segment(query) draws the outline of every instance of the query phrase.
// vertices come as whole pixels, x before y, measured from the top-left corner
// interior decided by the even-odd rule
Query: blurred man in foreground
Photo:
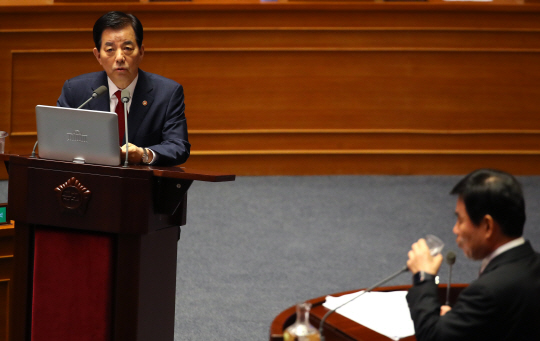
[[[408,293],[407,298],[418,341],[507,340],[517,341],[540,340],[540,256],[522,236],[525,219],[525,205],[521,186],[512,175],[496,170],[482,169],[469,174],[456,185],[450,193],[458,196],[455,210],[457,221],[453,229],[457,243],[467,257],[474,260],[482,260],[479,278],[462,291],[454,307],[441,306],[437,297],[437,286],[434,279],[444,258],[441,254],[432,257],[423,238],[412,246],[407,264],[413,275],[413,285]]]

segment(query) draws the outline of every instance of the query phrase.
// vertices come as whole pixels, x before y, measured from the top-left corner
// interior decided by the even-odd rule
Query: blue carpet
[[[438,235],[447,245],[443,253],[453,249],[458,256],[453,272],[454,282],[469,282],[476,277],[480,264],[466,259],[455,245],[455,238],[453,234],[455,198],[447,194],[460,177],[448,176],[323,176],[319,177],[240,177],[233,183],[195,183],[189,191],[187,224],[183,229],[178,253],[176,333],[176,340],[267,340],[270,323],[278,313],[297,302],[331,293],[370,286],[398,270],[405,264],[411,243],[428,233]],[[540,177],[521,178],[526,190],[529,212],[526,236],[540,249]],[[404,274],[387,285],[410,284],[410,275]],[[440,273],[442,280],[447,281],[448,269],[444,265]]]

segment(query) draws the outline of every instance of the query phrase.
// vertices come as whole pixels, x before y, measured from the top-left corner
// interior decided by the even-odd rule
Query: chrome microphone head
[[[130,94],[128,90],[126,89],[125,89],[121,91],[121,98],[123,103],[128,103],[130,99]]]
[[[94,91],[92,95],[93,98],[98,98],[96,97],[100,96],[108,90],[106,86],[102,85],[95,90]]]

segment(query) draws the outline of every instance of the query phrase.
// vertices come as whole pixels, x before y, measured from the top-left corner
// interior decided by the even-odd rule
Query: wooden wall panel
[[[96,3],[111,2],[115,3],[130,2],[140,2],[140,0],[93,0],[92,2]],[[89,1],[87,0],[54,0],[55,3],[86,3]]]
[[[401,51],[285,50],[273,49],[257,51],[220,50],[165,52],[148,52],[145,62],[150,69],[179,80],[184,84],[192,107],[189,113],[190,127],[196,129],[451,129],[540,129],[540,122],[533,113],[540,105],[540,98],[533,95],[540,92],[540,68],[538,52],[437,51]]]
[[[458,130],[471,129],[540,129],[540,120],[533,114],[540,106],[540,82],[540,52],[514,52],[500,53],[484,52],[334,51],[314,50],[306,51],[284,50],[260,51],[214,50],[198,51],[158,51],[149,49],[144,59],[144,69],[168,76],[182,83],[186,89],[189,125],[194,131],[212,129],[420,129]],[[44,51],[14,52],[13,61],[12,134],[35,132],[34,103],[55,105],[64,81],[77,74],[99,70],[99,66],[89,51],[50,52]]]
[[[368,28],[356,27],[322,27],[318,28],[296,27],[289,27],[280,29],[265,27],[258,28],[252,27],[232,28],[222,27],[216,28],[208,27],[186,28],[177,28],[170,27],[161,29],[146,29],[145,34],[145,41],[152,41],[146,45],[152,48],[170,48],[175,41],[180,48],[294,48],[298,49],[321,48],[332,49],[336,48],[365,49],[375,48],[388,50],[397,48],[406,49],[534,49],[540,49],[540,43],[537,30],[517,29],[502,29],[480,30],[472,28],[455,29],[447,27],[441,28],[428,28],[424,29],[377,27]]]
[[[13,53],[12,104],[12,133],[16,135],[28,132],[36,134],[35,107],[38,104],[54,106],[61,93],[62,87],[66,80],[78,74],[100,70],[100,66],[90,50],[82,52],[64,52],[30,51]],[[46,69],[42,65],[47,65]],[[71,66],[66,68],[66,64]]]
[[[369,150],[358,153],[343,154],[318,152],[313,154],[305,153],[277,153],[273,154],[255,153],[251,154],[246,152],[241,154],[228,153],[208,155],[193,155],[191,161],[201,169],[209,169],[217,166],[234,173],[246,175],[274,175],[278,174],[303,175],[383,174],[404,175],[427,174],[439,175],[462,174],[478,168],[487,167],[509,170],[516,174],[536,174],[531,169],[540,167],[540,153],[536,152],[530,155],[524,155],[520,153],[499,153],[489,154],[480,152],[468,154],[460,152],[439,152],[435,150],[424,153],[420,151],[391,151],[387,153]]]
[[[465,173],[477,166],[496,165],[521,174],[540,174],[536,159],[539,153],[540,121],[537,116],[540,105],[540,6],[528,5],[418,4],[300,4],[249,5],[143,4],[114,6],[139,16],[145,27],[145,55],[141,68],[169,77],[184,85],[186,97],[186,111],[193,155],[185,166],[246,174],[444,174]],[[112,7],[97,4],[88,11],[78,5],[50,7],[39,6],[26,10],[15,8],[10,12],[0,7],[0,34],[7,44],[0,48],[0,95],[9,98],[9,106],[0,108],[0,120],[9,122],[11,151],[29,153],[35,137],[35,104],[54,104],[66,79],[82,73],[101,70],[92,54],[91,27],[97,17]]]
[[[449,151],[468,153],[482,151],[489,153],[500,151],[513,151],[525,153],[538,153],[538,146],[539,132],[535,131],[502,130],[490,132],[486,131],[463,131],[459,133],[418,130],[379,130],[369,129],[363,130],[345,129],[343,130],[258,130],[202,131],[198,130],[190,136],[190,141],[201,151],[209,153],[214,152],[239,151],[252,152],[256,151],[265,152],[279,152],[304,151],[312,153],[333,151],[340,153],[384,152],[401,150],[405,152],[433,150],[433,153]]]

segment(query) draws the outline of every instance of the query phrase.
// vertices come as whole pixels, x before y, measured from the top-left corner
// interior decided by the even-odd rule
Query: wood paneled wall
[[[64,80],[82,73],[101,70],[92,53],[91,27],[101,14],[114,9],[133,13],[141,19],[145,28],[145,56],[140,68],[174,79],[184,85],[192,155],[186,166],[246,175],[307,174],[459,174],[480,167],[497,167],[519,174],[540,174],[540,5],[522,5],[454,3],[293,3],[253,4],[139,3],[141,4],[10,6],[0,7],[0,96],[5,102],[0,108],[0,129],[10,132],[8,150],[29,154],[36,138],[34,108],[38,104],[55,105]]]

